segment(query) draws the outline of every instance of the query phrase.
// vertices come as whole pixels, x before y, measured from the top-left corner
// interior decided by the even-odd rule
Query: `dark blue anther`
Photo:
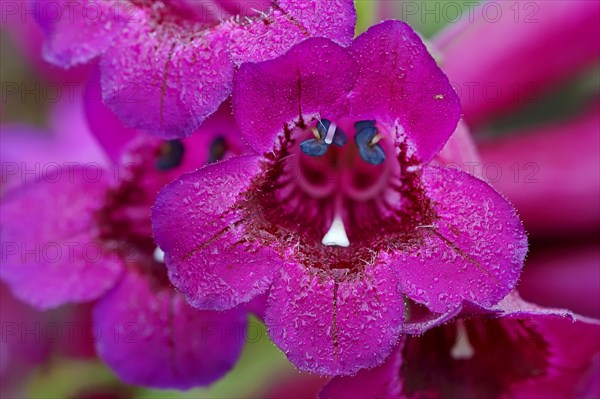
[[[357,133],[363,129],[368,127],[375,128],[376,122],[375,120],[363,120],[365,121],[360,121],[356,122],[354,126]]]
[[[373,143],[373,140],[378,132],[377,128],[375,126],[375,121],[361,121],[355,123],[356,134],[354,138],[359,150],[359,154],[364,161],[370,164],[379,165],[385,161],[385,152],[379,143]]]
[[[171,140],[165,142],[161,145],[159,154],[156,160],[155,165],[158,170],[165,171],[178,167],[181,163],[183,159],[184,151],[184,147],[183,143],[179,140]]]
[[[213,140],[210,146],[209,151],[209,158],[207,163],[210,164],[215,163],[221,160],[225,157],[228,147],[226,139],[222,136],[219,136]]]
[[[311,156],[316,157],[324,155],[327,150],[329,146],[324,141],[315,139],[308,139],[300,144],[301,149],[304,154]]]
[[[332,122],[326,119],[322,119],[317,124],[316,128],[319,135],[319,139],[309,139],[302,142],[300,146],[303,153],[310,156],[316,157],[324,155],[330,145],[324,142]],[[347,137],[341,129],[336,127],[331,144],[341,147],[347,143]]]

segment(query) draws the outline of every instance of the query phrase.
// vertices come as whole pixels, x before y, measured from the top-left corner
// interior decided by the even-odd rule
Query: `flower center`
[[[152,237],[151,210],[156,194],[163,186],[177,178],[181,174],[201,165],[206,161],[210,163],[219,161],[225,157],[229,148],[225,137],[218,136],[212,142],[205,152],[193,153],[198,148],[193,148],[179,140],[163,141],[146,139],[133,145],[127,155],[126,162],[120,165],[112,171],[116,182],[107,192],[104,206],[96,214],[96,219],[99,230],[99,239],[107,250],[114,251],[132,267],[141,268],[143,272],[153,275],[161,282],[168,283],[166,272],[163,262],[163,253],[156,245]]]
[[[165,0],[161,1],[149,0],[130,0],[133,6],[139,7],[148,10],[157,22],[161,23],[166,21],[175,22],[185,20],[202,24],[207,27],[214,26],[227,19],[238,17],[250,18],[258,16],[268,11],[272,4],[271,0],[253,0],[249,1],[229,0]]]
[[[545,375],[548,365],[548,345],[532,324],[525,321],[512,319],[470,319],[435,328],[418,337],[408,337],[404,350],[404,360],[401,372],[406,383],[403,388],[406,395],[412,397],[428,396],[433,393],[436,398],[497,398],[508,392],[512,384]]]
[[[408,155],[400,137],[401,127],[366,119],[344,118],[333,121],[316,117],[307,122],[301,120],[291,127],[287,126],[278,148],[266,156],[263,175],[258,177],[245,206],[253,212],[246,217],[250,230],[265,230],[281,244],[283,252],[292,239],[297,241],[297,255],[317,267],[354,268],[362,260],[368,262],[378,250],[391,250],[419,238],[414,233],[416,226],[432,224],[433,212],[420,184],[420,163]],[[265,245],[278,244],[265,241]]]

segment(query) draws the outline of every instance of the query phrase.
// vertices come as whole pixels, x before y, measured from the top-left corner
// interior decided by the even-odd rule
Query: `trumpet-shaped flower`
[[[237,308],[224,312],[200,311],[189,306],[182,295],[176,291],[168,281],[165,267],[151,235],[150,208],[159,189],[181,173],[220,159],[234,149],[229,139],[236,139],[230,132],[216,129],[207,121],[206,131],[184,141],[163,141],[153,138],[139,137],[130,143],[121,163],[112,168],[102,168],[99,163],[76,164],[72,163],[54,164],[53,169],[18,187],[8,190],[2,198],[1,217],[2,259],[0,275],[19,299],[40,309],[51,308],[68,303],[94,301],[93,318],[97,354],[127,383],[166,388],[186,388],[211,383],[230,370],[239,355],[245,338],[246,310]],[[231,117],[230,111],[224,107],[211,118]],[[109,131],[120,127],[104,125]]]
[[[235,114],[246,142],[253,148],[255,155],[234,158],[185,175],[161,190],[153,211],[154,237],[164,251],[170,279],[196,308],[226,310],[268,291],[269,295],[265,318],[272,339],[299,368],[323,374],[351,374],[362,368],[377,366],[390,354],[406,321],[404,296],[424,305],[432,312],[448,316],[466,302],[489,307],[501,300],[516,283],[527,249],[527,240],[514,208],[486,183],[460,170],[429,165],[457,126],[461,110],[457,95],[417,35],[405,23],[389,21],[373,27],[345,49],[327,39],[309,38],[275,60],[241,65],[235,80],[233,97]]]

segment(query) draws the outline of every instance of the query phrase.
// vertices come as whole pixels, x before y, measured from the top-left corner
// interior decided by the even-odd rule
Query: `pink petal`
[[[596,62],[600,45],[600,8],[595,2],[586,0],[564,1],[546,1],[542,0],[521,3],[505,2],[484,3],[467,15],[474,15],[475,19],[465,17],[458,25],[452,25],[433,42],[442,51],[442,66],[459,92],[466,120],[470,125],[477,125],[494,116],[536,100],[548,89]]]
[[[272,341],[284,351],[292,363],[302,370],[329,375],[346,375],[355,373],[361,368],[378,366],[389,355],[397,341],[404,315],[403,299],[398,289],[398,279],[386,264],[366,269],[363,275],[346,278],[342,275],[337,276],[334,270],[330,275],[298,265],[290,265],[281,269],[281,273],[274,283],[270,295],[265,318]]]
[[[397,118],[403,127],[407,138],[419,158],[425,163],[432,159],[442,148],[456,127],[461,113],[459,99],[444,74],[438,67],[419,37],[408,25],[399,21],[386,21],[370,28],[367,32],[356,38],[350,49],[362,70],[352,95],[352,108],[354,113],[365,115],[385,115],[391,125]]]
[[[423,226],[423,243],[393,260],[404,292],[414,300],[427,306],[431,311],[442,313],[453,309],[463,301],[467,300],[481,306],[488,307],[500,301],[515,285],[519,276],[527,250],[527,238],[513,207],[486,183],[466,173],[453,169],[428,167],[424,169],[423,175],[427,196],[433,200],[438,219],[434,221],[433,227]]]
[[[94,319],[102,333],[97,344],[97,353],[124,381],[132,384],[163,388],[188,389],[195,386],[206,385],[220,378],[232,368],[239,356],[244,342],[246,322],[246,313],[240,310],[221,312],[198,311],[187,304],[182,296],[170,287],[161,287],[140,274],[129,272],[118,286],[99,302],[94,312]]]
[[[2,260],[0,272],[3,280],[10,286],[17,297],[27,303],[39,308],[51,308],[71,302],[81,302],[96,299],[110,289],[121,275],[123,264],[117,255],[108,251],[96,238],[94,213],[103,205],[108,185],[109,172],[97,167],[89,168],[63,168],[40,177],[38,182],[31,183],[9,192],[2,198],[1,217]]]
[[[25,331],[36,331],[36,327],[44,325],[49,321],[48,314],[33,309],[15,298],[10,292],[9,287],[0,282],[0,321],[2,328],[2,332],[0,344],[0,393],[6,394],[8,387],[14,384],[22,383],[21,379],[25,379],[33,368],[47,359],[51,351],[51,343],[47,340],[41,339],[37,334],[25,335]]]
[[[261,170],[256,156],[234,158],[204,167],[195,172],[186,174],[166,187],[158,194],[152,216],[155,240],[166,254],[165,260],[171,281],[186,297],[193,306],[203,309],[228,309],[245,302],[266,291],[270,285],[274,274],[283,262],[271,248],[251,246],[244,242],[243,210],[237,209],[236,204],[242,193],[249,189],[253,177]]]
[[[355,399],[384,398],[388,399],[395,398],[400,398],[402,384],[399,371],[403,365],[402,351],[404,340],[383,364],[373,369],[367,369],[359,371],[356,375],[347,377],[335,377],[323,388],[318,397],[320,399]]]
[[[329,2],[298,0],[280,0],[271,2],[272,11],[261,20],[257,20],[252,23],[232,26],[230,49],[234,61],[238,66],[245,62],[257,62],[272,59],[283,54],[295,44],[309,37],[321,37],[328,38],[343,46],[348,46],[353,38],[356,16],[353,1],[345,0]]]
[[[59,66],[66,68],[85,63],[104,53],[111,45],[114,39],[121,35],[121,29],[127,26],[135,26],[138,22],[136,10],[132,5],[126,2],[112,0],[104,1],[86,0],[82,2],[75,2],[67,0],[37,0],[27,7],[36,10],[41,25],[47,32],[47,38],[44,48],[44,57],[47,61]]]
[[[87,127],[94,135],[114,164],[119,162],[121,157],[127,146],[140,132],[135,129],[126,127],[120,119],[102,102],[100,98],[94,98],[91,94],[84,97],[84,109],[87,123]],[[99,72],[96,68],[88,84],[91,87],[100,87],[100,77]]]
[[[600,355],[600,323],[581,320],[576,322],[563,318],[534,317],[532,323],[545,342],[548,347],[548,369],[545,374],[539,378],[529,380],[512,388],[510,393],[512,397],[519,399],[552,399],[573,398],[582,389],[581,385],[586,379],[585,374],[593,367],[593,363]]]
[[[120,35],[120,44],[109,48],[101,60],[103,98],[107,105],[129,126],[144,130],[163,138],[172,138],[188,136],[227,98],[231,91],[234,68],[227,51],[227,37],[222,30],[216,29],[196,34],[192,24],[158,23],[147,9],[139,12],[139,21],[130,25]]]
[[[320,113],[323,118],[334,118],[345,114],[344,100],[356,80],[357,67],[346,50],[328,40],[315,38],[303,42],[295,46],[284,55],[276,59],[256,64],[251,63],[243,64],[236,75],[234,83],[233,104],[234,112],[244,138],[259,154],[273,150],[278,135],[282,134],[284,125],[310,113]]]

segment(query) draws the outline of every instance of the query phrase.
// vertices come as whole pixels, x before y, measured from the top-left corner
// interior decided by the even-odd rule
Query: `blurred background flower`
[[[431,43],[431,48],[462,99],[465,122],[480,148],[481,162],[462,166],[487,179],[517,207],[530,234],[531,250],[518,288],[526,300],[544,305],[565,307],[587,316],[600,317],[600,250],[595,236],[600,232],[600,114],[598,98],[600,87],[600,5],[597,1],[579,0],[478,2],[462,1],[356,0],[359,33],[382,19],[404,19]],[[0,347],[1,396],[8,398],[165,398],[208,398],[313,397],[325,382],[321,378],[299,373],[267,339],[264,325],[257,319],[251,319],[248,341],[236,367],[223,379],[208,388],[185,392],[151,390],[125,385],[94,356],[89,329],[89,309],[68,307],[45,313],[33,311],[13,298],[5,285],[0,285],[2,336]],[[83,94],[100,97],[97,84],[87,83],[95,65],[67,71],[47,65],[41,58],[42,35],[27,0],[11,0],[1,2],[0,72],[2,96],[0,104],[0,152],[2,163],[1,193],[42,171],[32,165],[30,174],[14,173],[14,165],[33,160],[42,164],[89,161],[110,162],[93,149],[77,143],[92,117],[75,98]],[[600,367],[598,361],[589,371],[588,392],[598,392]],[[82,328],[71,338],[67,331],[73,324]],[[51,328],[58,326],[63,336],[53,339]],[[66,114],[74,112],[80,117],[66,124]],[[105,117],[96,115],[95,127]]]

